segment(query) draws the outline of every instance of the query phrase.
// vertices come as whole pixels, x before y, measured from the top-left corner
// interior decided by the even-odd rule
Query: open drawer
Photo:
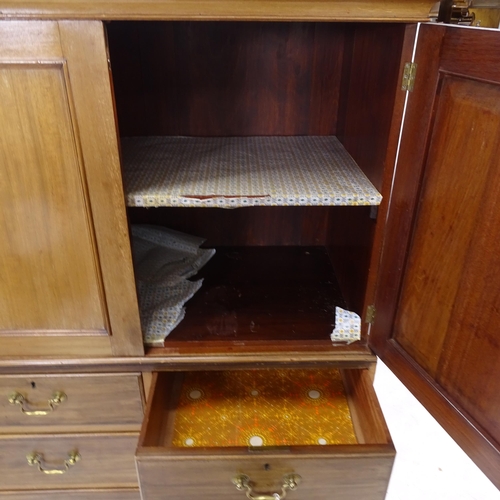
[[[213,372],[157,373],[154,377],[146,415],[136,456],[143,500],[176,499],[192,500],[201,498],[279,500],[285,497],[298,500],[324,500],[362,498],[366,500],[384,499],[394,459],[395,452],[367,370],[270,369],[266,370]]]

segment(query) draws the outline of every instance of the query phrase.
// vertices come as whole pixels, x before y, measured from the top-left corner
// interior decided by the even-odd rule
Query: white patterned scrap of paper
[[[335,328],[331,335],[331,340],[334,342],[343,342],[348,344],[360,340],[361,336],[361,320],[360,316],[353,312],[336,307]]]

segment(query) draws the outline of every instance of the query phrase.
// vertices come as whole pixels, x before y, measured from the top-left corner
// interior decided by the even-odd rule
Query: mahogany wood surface
[[[336,0],[332,1],[310,0],[291,1],[287,0],[276,0],[272,2],[264,0],[148,0],[104,0],[89,2],[84,0],[3,0],[0,3],[0,15],[7,17],[16,17],[78,19],[178,19],[218,20],[222,19],[269,20],[284,20],[395,21],[417,22],[427,20],[434,2],[429,0]]]
[[[373,383],[372,374],[367,370],[343,370],[342,372],[347,395],[350,406],[351,416],[355,425],[355,431],[359,442],[364,444],[391,443],[391,438],[386,424],[377,398],[373,388]]]
[[[112,354],[143,354],[121,181],[115,125],[103,29],[101,22],[40,22],[2,21],[0,28],[2,87],[2,107],[0,120],[4,131],[0,148],[4,169],[0,223],[3,234],[0,262],[2,278],[0,309],[1,324],[0,343],[2,356],[73,355],[103,356]]]
[[[383,195],[383,205],[387,206],[389,191],[383,181],[390,173],[394,153],[387,149],[398,133],[398,128],[392,125],[396,92],[400,79],[399,67],[406,29],[405,25],[383,24],[354,24],[348,32],[345,47],[343,75],[337,127],[338,137],[365,174]],[[347,304],[353,310],[364,311],[367,303],[367,285],[375,280],[377,267],[371,260],[379,251],[374,245],[377,217],[364,208],[349,210],[343,209],[331,214],[328,236],[329,252]],[[382,221],[378,226],[380,234],[383,229]],[[385,208],[379,207],[376,213]]]
[[[345,305],[326,253],[322,247],[230,247],[217,249],[217,253],[195,278],[204,278],[203,286],[187,304],[186,316],[167,338],[166,343],[183,341],[238,340],[275,340],[285,341],[296,340],[328,340],[335,324],[335,305]]]
[[[137,433],[118,433],[114,434],[102,433],[84,433],[86,434],[34,435],[12,435],[0,437],[0,444],[2,451],[0,458],[0,465],[3,472],[1,490],[17,490],[21,484],[24,489],[34,489],[47,490],[63,488],[73,489],[88,488],[137,488],[137,477],[134,456],[138,435]],[[45,474],[36,467],[28,464],[26,456],[35,451],[43,455],[48,467],[60,467],[70,452],[77,450],[82,458],[65,474]]]
[[[86,169],[86,182],[93,220],[99,261],[102,270],[107,309],[111,328],[111,347],[113,355],[140,355],[144,353],[138,317],[138,310],[121,175],[114,106],[109,70],[108,55],[104,30],[102,22],[75,22],[68,21],[59,23],[61,42],[66,58],[71,61],[69,69],[75,114],[80,135],[82,154]]]
[[[496,485],[500,485],[498,471],[500,464],[499,384],[500,376],[498,332],[499,314],[500,262],[494,242],[500,237],[498,150],[500,146],[500,38],[496,32],[422,25],[416,59],[426,76],[416,82],[414,94],[410,95],[386,238],[399,244],[387,245],[382,259],[382,273],[376,309],[381,313],[375,325],[373,340],[376,351],[410,387],[457,441],[464,448]],[[481,54],[481,59],[472,67],[461,54],[461,47],[467,52]]]
[[[48,497],[52,500],[66,500],[69,498],[72,500],[140,500],[141,498],[139,489],[119,488],[121,489],[100,489],[88,488],[90,489],[70,490],[66,489],[62,490],[28,491],[14,491],[0,492],[0,499],[5,500],[47,500]]]
[[[214,208],[168,208],[127,208],[130,224],[153,224],[206,238],[205,247],[228,246],[325,246],[327,239],[329,218],[342,216],[338,213],[340,207],[252,207],[230,210]]]
[[[107,27],[120,132],[121,136],[152,135],[224,136],[281,135],[335,135],[345,27],[341,24],[325,23],[241,23],[213,22],[203,23],[189,22],[131,23],[111,23]]]
[[[125,374],[72,375],[58,376],[47,375],[25,376],[15,376],[1,375],[0,380],[0,390],[3,396],[0,402],[0,410],[2,417],[0,424],[0,433],[73,432],[82,432],[111,430],[116,431],[139,431],[143,416],[140,381],[138,373]],[[52,411],[44,415],[28,415],[23,413],[21,407],[8,401],[9,396],[17,392],[25,398],[27,410],[50,410],[49,400],[56,391],[64,393],[67,398]]]
[[[0,290],[0,336],[53,332],[70,337],[81,332],[96,335],[106,335],[109,331],[102,287],[102,276],[98,265],[91,218],[83,176],[83,162],[79,149],[76,125],[73,121],[67,69],[59,48],[53,42],[58,29],[55,23],[45,25],[20,23],[16,25],[18,34],[24,29],[28,33],[25,44],[20,39],[14,53],[9,52],[0,59],[0,92],[2,103],[0,112],[2,169],[0,223],[2,235],[0,255],[0,272],[2,279]],[[50,37],[54,49],[35,57],[31,44],[38,37],[45,41]],[[13,26],[2,21],[0,43],[5,39],[8,46]],[[45,59],[46,64],[36,64],[40,56]],[[27,55],[22,54],[23,45],[27,47]]]
[[[357,411],[370,444],[323,446],[277,447],[248,450],[240,447],[228,448],[176,449],[164,442],[175,413],[175,398],[170,397],[176,383],[173,374],[163,373],[155,376],[150,401],[137,452],[138,470],[144,500],[160,499],[167,489],[174,497],[181,494],[190,499],[202,491],[224,498],[236,498],[230,479],[238,473],[248,474],[255,483],[260,493],[280,492],[279,482],[285,473],[296,472],[302,476],[302,494],[309,499],[321,500],[331,498],[332,489],[339,498],[349,498],[353,495],[360,498],[383,499],[394,457],[394,453],[368,374],[348,373],[349,387],[353,393],[366,391],[367,398],[357,401],[355,397],[352,405],[361,404]],[[193,470],[197,472],[198,482],[192,479]]]

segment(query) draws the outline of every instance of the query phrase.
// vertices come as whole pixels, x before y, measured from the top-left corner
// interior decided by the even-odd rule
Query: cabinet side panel
[[[0,306],[1,330],[8,333],[34,332],[65,333],[69,332],[106,333],[105,309],[102,298],[96,252],[93,243],[91,222],[87,208],[80,170],[81,166],[71,119],[62,63],[45,65],[0,65],[0,93],[2,104],[0,111],[0,150],[2,169],[0,185],[0,227],[2,233],[0,259]]]

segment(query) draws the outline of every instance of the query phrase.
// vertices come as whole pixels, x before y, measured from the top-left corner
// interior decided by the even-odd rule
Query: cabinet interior
[[[107,30],[119,133],[122,138],[162,136],[223,137],[336,136],[370,182],[385,197],[386,169],[385,161],[405,30],[404,24],[374,24],[291,22],[115,22],[107,23]],[[287,341],[301,346],[329,344],[335,320],[335,305],[363,315],[365,307],[365,293],[368,281],[376,279],[370,265],[378,209],[373,206],[254,206],[233,209],[168,207],[150,208],[128,206],[129,223],[156,224],[206,238],[205,246],[217,248],[217,254],[201,272],[205,279],[202,289],[188,302],[185,320],[166,338],[165,347],[176,348],[192,341],[215,345],[218,341],[231,345],[252,343],[278,347]],[[349,348],[366,348],[366,334],[363,326],[362,339]]]

